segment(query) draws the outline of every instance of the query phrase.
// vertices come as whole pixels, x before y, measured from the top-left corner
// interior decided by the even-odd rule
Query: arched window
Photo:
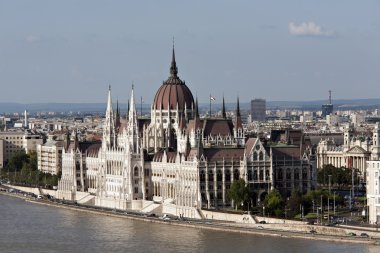
[[[253,155],[253,160],[257,160],[258,158],[257,152],[254,152]]]
[[[299,171],[297,167],[294,171],[294,179],[297,180],[299,179]]]
[[[283,173],[282,168],[280,168],[276,171],[278,171],[277,178],[280,180],[284,179],[283,178]]]
[[[222,174],[221,170],[218,170],[217,175],[217,181],[222,181]]]
[[[259,160],[263,160],[263,152],[260,152],[259,155]]]
[[[306,180],[307,178],[307,168],[303,168],[302,171],[302,179]]]
[[[286,178],[287,180],[291,180],[291,169],[289,168],[287,168],[286,173]]]
[[[136,166],[134,169],[134,176],[137,177],[139,176],[138,169]]]
[[[214,176],[212,171],[209,171],[208,177],[208,181],[213,181],[214,180]]]
[[[228,169],[225,173],[225,180],[228,182],[232,181],[231,180],[231,175],[229,170]]]
[[[234,171],[234,180],[239,180],[239,174],[240,174],[238,170],[236,168]]]
[[[250,169],[248,172],[248,180],[251,181],[252,179],[252,172]]]
[[[202,170],[200,174],[200,181],[205,181],[205,174],[203,170]]]

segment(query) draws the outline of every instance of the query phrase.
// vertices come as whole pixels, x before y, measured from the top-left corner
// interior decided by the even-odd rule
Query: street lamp
[[[336,192],[334,190],[334,201],[333,199],[334,207],[334,217],[336,214],[336,209],[335,200],[335,196]]]
[[[333,175],[328,175],[328,179],[329,187],[328,185],[329,189],[329,195],[331,192],[331,176]]]
[[[321,200],[320,205],[321,203],[320,208],[321,206],[321,213],[320,211],[321,217],[321,223],[322,225],[323,217],[323,195],[321,195]]]

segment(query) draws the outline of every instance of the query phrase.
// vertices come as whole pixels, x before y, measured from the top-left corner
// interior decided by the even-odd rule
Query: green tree
[[[21,152],[16,152],[16,153],[12,155],[7,164],[5,168],[5,170],[9,170],[10,172],[21,171],[22,167],[23,167],[24,163],[28,163],[28,155],[23,151],[19,151]]]
[[[37,157],[37,153],[34,151],[33,151],[28,154],[29,158],[29,164],[30,168],[32,171],[36,171],[38,168]]]
[[[336,187],[340,189],[342,188],[346,188],[352,184],[352,173],[354,173],[354,182],[358,182],[359,173],[358,169],[344,168],[346,167],[337,168],[330,164],[323,166],[323,168],[319,169],[317,175],[317,180],[319,184],[324,186],[327,187],[329,183],[329,175],[331,175],[330,184],[331,182],[331,187]]]
[[[240,205],[245,203],[245,202],[249,201],[250,192],[248,187],[243,179],[238,179],[240,180],[234,181],[231,185],[230,189],[228,192],[228,197],[233,200],[235,205],[235,209],[237,209]]]
[[[286,205],[287,217],[292,218],[298,214],[300,213],[300,206],[303,205],[303,201],[302,194],[298,191],[292,191],[291,195],[287,201]]]
[[[280,193],[277,189],[274,189],[267,195],[264,201],[264,205],[268,213],[272,215],[274,214],[278,217],[282,215],[283,211],[284,203],[283,199]]]

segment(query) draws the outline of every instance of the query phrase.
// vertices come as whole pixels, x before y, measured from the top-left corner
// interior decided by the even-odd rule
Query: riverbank
[[[61,204],[45,200],[35,200],[22,196],[4,192],[0,192],[2,194],[7,196],[20,198],[32,204],[36,204],[49,206],[57,208],[61,208],[75,211],[84,212],[124,219],[128,219],[161,224],[178,226],[219,231],[266,236],[287,238],[291,238],[315,240],[319,240],[332,242],[347,243],[372,244],[380,245],[380,238],[372,238],[341,236],[337,236],[322,234],[314,234],[310,233],[280,230],[271,228],[265,224],[260,224],[248,226],[248,224],[229,223],[213,221],[197,221],[193,220],[189,221],[173,220],[169,220],[165,221],[156,217],[146,217],[125,213],[127,212],[120,213],[108,210],[101,210],[93,208]]]

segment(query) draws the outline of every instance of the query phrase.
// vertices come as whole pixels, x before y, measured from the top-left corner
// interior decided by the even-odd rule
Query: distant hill
[[[104,112],[106,108],[106,103],[31,103],[27,104],[19,103],[0,103],[0,114],[6,113],[23,112],[25,109],[32,113],[37,112]],[[326,104],[326,100],[317,100],[313,101],[267,101],[267,108],[270,109],[295,109],[316,110],[320,110],[322,104]],[[333,100],[334,108],[343,110],[354,109],[367,109],[380,108],[380,98],[376,99],[341,99]],[[250,110],[250,102],[241,102],[240,106],[242,110]],[[212,110],[220,110],[222,105],[219,103],[212,102]],[[209,110],[209,103],[200,103],[200,109],[204,111]],[[234,110],[236,107],[236,103],[226,103],[227,110]],[[146,113],[150,111],[150,104],[143,104],[143,112]],[[121,112],[125,112],[127,108],[127,104],[119,104]],[[136,104],[137,110],[140,110],[140,105]]]

